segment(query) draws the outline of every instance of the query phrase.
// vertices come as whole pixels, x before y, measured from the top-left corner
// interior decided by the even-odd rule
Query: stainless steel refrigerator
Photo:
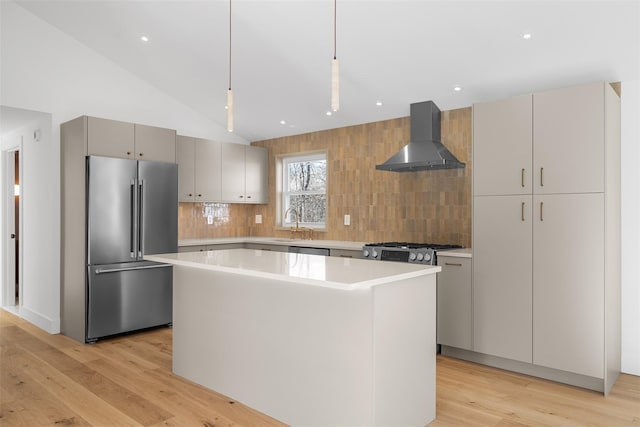
[[[92,342],[103,337],[156,326],[172,324],[172,269],[169,265],[142,260],[145,254],[177,252],[177,219],[178,213],[177,164],[90,156],[87,159],[87,245],[86,342]]]

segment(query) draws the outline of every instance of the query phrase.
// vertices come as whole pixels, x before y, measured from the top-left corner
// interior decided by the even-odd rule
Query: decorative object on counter
[[[234,107],[232,87],[231,82],[232,60],[232,13],[232,0],[229,0],[229,76],[228,74],[229,82],[227,96],[227,130],[232,133],[234,129]]]
[[[331,96],[331,110],[336,113],[339,109],[339,63],[337,57],[337,0],[334,0],[334,53],[332,61],[331,74],[332,87]]]

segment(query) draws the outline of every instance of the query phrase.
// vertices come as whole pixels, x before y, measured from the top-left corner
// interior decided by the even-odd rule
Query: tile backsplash
[[[270,203],[265,205],[181,203],[179,210],[179,238],[254,236],[289,237],[289,232],[276,228],[275,213],[276,189],[275,184],[275,158],[280,155],[320,150],[327,150],[329,182],[327,188],[328,204],[327,230],[315,234],[316,239],[361,241],[365,242],[386,241],[413,241],[460,244],[468,248],[471,244],[471,107],[443,112],[441,124],[442,142],[459,160],[467,164],[465,169],[439,170],[400,173],[376,170],[375,166],[385,161],[409,141],[409,117],[401,118],[256,142],[252,144],[269,149],[269,189]],[[350,226],[342,225],[345,213],[351,216]],[[262,214],[262,224],[254,224],[255,214]]]

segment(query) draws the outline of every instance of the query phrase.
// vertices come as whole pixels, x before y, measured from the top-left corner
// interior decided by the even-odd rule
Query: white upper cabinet
[[[230,203],[268,203],[268,153],[265,148],[249,146],[238,144],[222,143],[222,201]]]
[[[246,146],[245,150],[245,194],[247,203],[268,203],[268,150],[261,147]]]
[[[172,129],[168,129],[138,124],[135,124],[135,138],[134,151],[136,160],[145,160],[172,163],[176,163],[176,131]]]
[[[87,117],[87,155],[93,155],[133,159],[134,157],[134,149],[135,131],[133,123],[91,117]]]
[[[604,83],[597,83],[538,93],[533,96],[533,124],[534,194],[581,193],[604,192],[605,102]]]
[[[182,136],[178,136],[178,146],[177,153],[179,173],[178,179],[179,201],[184,202],[219,202],[221,198],[221,142]]]
[[[176,130],[92,117],[87,117],[87,155],[94,155],[130,159],[157,161],[171,163],[176,163]]]
[[[504,195],[531,194],[532,188],[532,95],[526,95],[503,100],[473,105],[473,153],[474,195]]]

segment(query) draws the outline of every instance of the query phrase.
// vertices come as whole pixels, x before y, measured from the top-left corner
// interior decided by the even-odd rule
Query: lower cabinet
[[[246,243],[244,247],[248,249],[253,249],[271,251],[284,252],[288,252],[288,246],[284,245],[274,245],[258,243]]]
[[[472,350],[473,325],[472,310],[472,272],[471,268],[472,258],[467,258],[438,255],[438,265],[442,267],[442,271],[437,274],[437,343],[467,350]]]
[[[364,257],[361,250],[355,250],[335,249],[330,249],[330,256],[336,257],[351,258],[364,259]]]
[[[605,270],[605,242],[604,193],[580,194],[534,196],[535,217],[534,221],[533,340],[533,364],[598,378],[604,377],[605,355]]]
[[[517,195],[513,196],[474,196],[473,219],[473,281],[474,351],[491,355],[524,362],[532,363],[532,196]]]

